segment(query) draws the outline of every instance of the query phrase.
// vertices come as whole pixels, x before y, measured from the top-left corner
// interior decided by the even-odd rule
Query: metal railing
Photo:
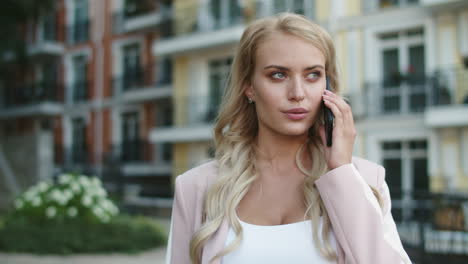
[[[390,8],[401,8],[413,6],[420,4],[420,0],[364,0],[362,5],[362,9],[363,13],[369,13]]]
[[[436,263],[468,263],[468,194],[459,194],[420,192],[405,192],[400,194],[407,199],[400,200],[392,200],[392,213],[397,224],[401,240],[411,259],[416,263],[423,263],[427,264]]]
[[[8,108],[21,106],[25,106],[49,102],[61,103],[63,100],[61,93],[63,85],[57,82],[58,81],[45,81],[33,83],[17,86],[5,86],[3,92],[2,104],[0,107],[4,108]]]
[[[159,4],[153,1],[147,2],[139,1],[134,3],[136,4],[131,8],[124,6],[123,10],[113,13],[113,29],[114,33],[121,33],[125,32],[125,24],[130,20],[139,18],[145,16],[153,16],[160,15],[163,19],[159,23],[157,19],[149,21],[151,27],[157,26],[171,11],[171,7],[167,5],[163,4]]]
[[[403,78],[391,79],[380,82],[369,82],[365,84],[364,93],[351,94],[351,106],[358,108],[362,108],[363,115],[368,116],[373,116],[397,114],[406,114],[421,113],[425,111],[428,107],[444,105],[451,105],[468,104],[468,69],[457,68],[441,69],[436,71],[430,76],[407,76]]]
[[[149,141],[140,139],[123,139],[120,144],[114,144],[112,147],[112,156],[117,160],[123,163],[138,162],[150,162],[153,158],[153,146]]]
[[[137,68],[130,68],[125,70],[123,74],[119,76],[114,76],[112,79],[112,92],[114,96],[128,91],[149,88],[159,88],[171,83],[171,76],[167,75],[155,76],[151,68],[147,69]],[[154,80],[156,76],[157,80]]]

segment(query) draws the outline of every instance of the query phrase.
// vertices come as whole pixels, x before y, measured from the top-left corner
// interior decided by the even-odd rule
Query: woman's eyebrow
[[[264,69],[268,69],[273,68],[285,71],[290,71],[290,69],[286,67],[277,65],[269,65],[265,67],[264,68]],[[325,67],[321,65],[314,65],[312,66],[307,67],[303,70],[306,71],[311,70],[316,68],[320,68],[324,70],[325,70]]]

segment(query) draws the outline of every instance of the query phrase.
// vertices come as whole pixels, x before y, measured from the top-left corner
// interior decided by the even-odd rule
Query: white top
[[[311,222],[310,220],[288,224],[269,226],[263,226],[246,223],[239,219],[241,225],[243,229],[244,237],[239,247],[235,250],[222,258],[222,264],[256,264],[260,263],[279,264],[289,263],[300,264],[322,264],[337,263],[334,261],[329,261],[320,255],[318,250],[313,243]],[[235,234],[232,228],[230,228],[226,239],[225,246],[229,245],[235,238]],[[332,231],[330,234],[330,240],[332,247],[336,249],[336,241]],[[320,218],[319,227],[320,231],[322,224],[322,218]]]

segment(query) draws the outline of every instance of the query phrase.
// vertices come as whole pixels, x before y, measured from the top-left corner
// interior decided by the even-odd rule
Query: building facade
[[[1,87],[0,126],[2,130],[2,140],[6,141],[24,136],[48,134],[51,141],[46,144],[52,165],[43,173],[46,178],[61,172],[72,171],[97,175],[122,188],[128,186],[138,189],[137,193],[143,197],[171,197],[170,181],[172,148],[167,144],[153,144],[148,141],[150,131],[172,123],[171,104],[172,91],[171,84],[171,62],[154,57],[151,51],[153,44],[166,33],[161,28],[163,19],[171,10],[171,1],[93,0],[57,0],[54,9],[40,18],[25,25],[24,33],[30,59],[27,68],[18,69],[11,80],[4,80]],[[16,179],[29,176],[15,169],[22,161],[14,158],[13,150],[3,150],[7,165],[2,166],[2,174],[9,170]],[[40,164],[36,163],[26,165],[35,168],[44,168],[46,162]]]

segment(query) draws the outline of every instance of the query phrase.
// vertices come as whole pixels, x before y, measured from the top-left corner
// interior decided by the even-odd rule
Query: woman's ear
[[[247,84],[245,85],[244,86],[244,93],[246,97],[252,99],[250,100],[255,100],[254,96],[254,92],[253,88],[251,84]]]

